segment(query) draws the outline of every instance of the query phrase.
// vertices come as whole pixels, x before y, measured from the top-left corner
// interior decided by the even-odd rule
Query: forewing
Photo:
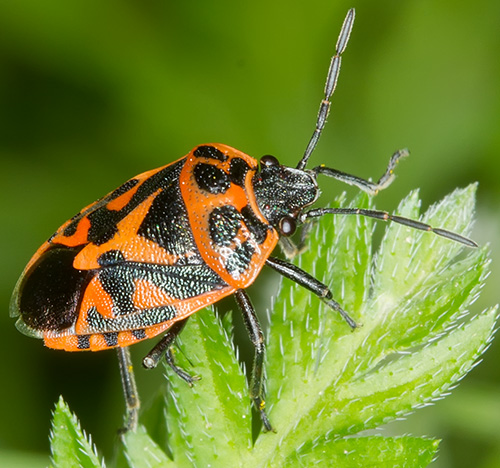
[[[223,282],[219,276],[204,264],[194,265],[160,265],[130,262],[124,262],[106,266],[98,270],[84,291],[82,296],[77,319],[73,326],[59,332],[47,332],[44,336],[47,346],[72,350],[91,349],[96,350],[117,346],[125,346],[156,335],[169,328],[172,324],[232,293],[233,289]]]

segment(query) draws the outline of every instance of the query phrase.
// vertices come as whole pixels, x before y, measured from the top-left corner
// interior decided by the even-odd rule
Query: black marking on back
[[[132,189],[139,182],[138,179],[130,179],[115,190],[105,198],[106,204],[122,195]],[[72,218],[70,224],[63,230],[63,235],[68,237],[73,235],[76,233],[79,222],[83,216],[81,212]]]
[[[118,345],[118,333],[116,332],[110,332],[106,333],[103,333],[103,336],[108,347],[113,347]]]
[[[135,288],[134,279],[131,275],[125,275],[121,276],[118,274],[121,270],[117,264],[116,266],[102,269],[99,273],[99,279],[103,288],[110,296],[113,302],[113,312],[117,315],[124,315],[132,313],[136,310],[133,301],[133,296]]]
[[[148,338],[144,329],[137,329],[131,331],[132,335],[138,340],[142,340],[146,338]]]
[[[89,349],[90,347],[90,336],[92,335],[78,335],[77,338],[77,348],[82,350]]]
[[[91,224],[88,233],[88,240],[96,245],[101,245],[112,239],[118,230],[117,226],[118,222],[123,218],[121,211],[110,210],[103,206],[101,209],[89,214],[88,218]]]
[[[105,252],[98,257],[97,261],[100,266],[104,267],[126,262],[125,258],[123,254],[120,250],[110,250]]]
[[[66,227],[63,232],[63,236],[69,237],[75,234],[77,230],[79,222],[81,219],[80,213],[71,218],[70,223]]]
[[[63,233],[66,236],[74,234],[80,221],[87,215],[91,223],[87,241],[97,245],[101,245],[113,238],[117,231],[117,224],[146,199],[160,189],[164,189],[177,182],[182,168],[185,162],[185,158],[166,167],[147,179],[142,183],[126,205],[121,210],[109,210],[106,205],[111,201],[132,188],[138,183],[137,179],[131,179],[109,195],[103,198],[86,210],[81,212],[72,218],[72,222],[65,229]]]
[[[266,240],[270,225],[264,223],[259,219],[257,217],[249,205],[243,207],[241,211],[245,223],[248,229],[251,233],[258,244],[261,244]]]
[[[134,187],[136,186],[139,181],[138,179],[130,179],[112,192],[106,199],[107,203],[117,198],[130,190]]]
[[[181,256],[190,253],[198,255],[190,255],[189,261],[195,263],[199,263],[201,258],[198,252],[191,230],[185,205],[177,182],[166,188],[157,196],[140,226],[137,233],[143,237],[154,242],[166,250],[169,254]]]
[[[127,331],[137,327],[144,329],[175,318],[177,312],[174,305],[143,310],[141,314],[131,314],[112,319],[105,317],[99,313],[95,307],[89,309],[87,317],[89,326],[97,332],[107,330],[123,331]],[[103,336],[109,335],[108,339],[113,343],[112,332],[104,332]],[[112,344],[107,346],[114,346]]]
[[[233,253],[227,260],[226,265],[226,269],[230,275],[234,276],[235,274],[238,276],[244,273],[248,268],[251,262],[252,257],[255,251],[254,246],[250,242],[246,241],[235,249]]]
[[[209,224],[210,237],[213,243],[218,246],[225,247],[229,246],[237,236],[238,232],[242,225],[241,220],[242,220],[242,216],[234,206],[230,205],[226,205],[221,207],[217,207],[210,213]]]
[[[204,163],[198,163],[194,168],[193,172],[196,183],[200,189],[213,194],[224,194],[230,187],[231,183],[228,176],[224,171],[213,165]]]
[[[229,175],[231,182],[239,186],[244,187],[245,177],[247,173],[250,168],[246,161],[241,158],[236,157],[231,160],[229,172]]]
[[[26,273],[19,287],[18,298],[18,305],[21,316],[24,322],[33,329],[47,331],[61,331],[73,325],[77,319],[82,293],[94,275],[95,271],[84,271],[73,268],[73,260],[83,247],[79,246],[71,248],[55,246],[43,253],[37,261]]]
[[[195,157],[201,157],[213,159],[223,162],[227,160],[229,156],[227,156],[219,150],[212,146],[204,145],[196,148],[193,153]]]

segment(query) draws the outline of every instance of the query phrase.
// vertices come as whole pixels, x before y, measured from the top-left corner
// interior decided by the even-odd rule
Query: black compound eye
[[[261,167],[277,166],[281,165],[280,164],[277,158],[271,155],[264,155],[260,160]]]
[[[282,235],[287,237],[293,235],[295,232],[297,227],[297,223],[295,219],[291,217],[286,216],[282,218],[281,218],[279,222],[279,230],[281,234]]]

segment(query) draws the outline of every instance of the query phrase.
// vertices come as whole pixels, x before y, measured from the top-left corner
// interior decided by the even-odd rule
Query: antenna
[[[297,169],[303,170],[316,146],[320,137],[330,110],[331,104],[330,100],[335,90],[341,66],[341,56],[347,45],[352,29],[355,17],[355,11],[352,7],[348,12],[342,26],[336,45],[336,50],[335,54],[332,58],[328,72],[324,90],[324,97],[320,105],[315,129],[305,151],[304,155],[297,165]]]

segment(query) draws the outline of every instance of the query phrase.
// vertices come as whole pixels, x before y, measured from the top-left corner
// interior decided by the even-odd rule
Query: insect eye
[[[261,167],[277,166],[280,165],[280,164],[276,157],[275,157],[271,155],[264,155],[260,160]]]
[[[279,229],[280,233],[284,236],[290,236],[294,234],[296,230],[297,226],[296,220],[295,219],[291,217],[285,216],[279,221]]]

